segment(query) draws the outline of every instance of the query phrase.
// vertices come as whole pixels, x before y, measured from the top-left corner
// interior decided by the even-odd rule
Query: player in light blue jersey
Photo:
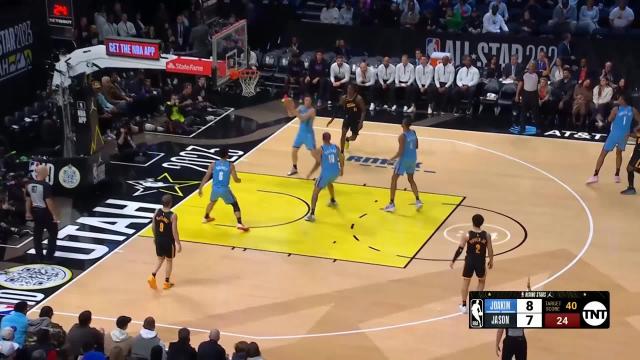
[[[241,211],[236,198],[232,192],[229,185],[231,176],[236,183],[240,183],[241,181],[236,172],[234,164],[228,160],[228,149],[220,149],[218,153],[220,158],[210,164],[205,175],[202,180],[197,194],[202,197],[202,189],[208,180],[212,177],[212,190],[209,203],[206,208],[205,214],[202,222],[207,223],[215,219],[209,215],[218,199],[222,199],[226,204],[232,206],[237,220],[236,229],[243,231],[247,231],[250,229],[242,223],[241,215]]]
[[[308,179],[318,168],[321,168],[320,176],[316,180],[312,196],[310,213],[304,219],[311,222],[315,221],[315,209],[319,193],[323,188],[327,187],[331,196],[329,206],[333,207],[337,206],[333,184],[337,177],[343,175],[344,163],[344,157],[339,146],[331,143],[331,135],[327,132],[322,134],[323,145],[318,149],[311,152],[316,161],[314,166],[307,176]]]
[[[598,158],[593,176],[588,179],[586,183],[591,184],[597,183],[600,170],[608,153],[616,149],[616,171],[614,177],[614,181],[619,184],[621,181],[619,174],[622,163],[622,153],[625,149],[628,138],[631,132],[633,120],[640,121],[640,115],[637,110],[630,105],[629,100],[629,95],[624,94],[619,97],[618,107],[613,108],[607,122],[611,123],[611,128],[610,132]]]
[[[415,131],[410,128],[411,124],[409,119],[404,119],[402,124],[403,132],[398,138],[399,145],[397,153],[390,160],[397,160],[391,180],[390,191],[390,200],[389,204],[385,206],[384,211],[391,212],[395,212],[395,196],[398,178],[403,175],[406,174],[416,200],[415,205],[417,210],[421,209],[423,205],[419,197],[418,189],[414,179],[414,174],[416,167],[417,159],[418,139]]]
[[[289,177],[298,173],[297,163],[298,161],[298,153],[303,144],[308,150],[312,151],[316,149],[315,135],[313,128],[313,123],[316,115],[316,111],[313,107],[311,97],[307,95],[304,99],[303,105],[300,105],[296,110],[294,107],[293,100],[289,98],[284,100],[286,108],[289,116],[296,116],[300,122],[300,126],[294,142],[291,156],[292,160],[292,168],[287,174]]]

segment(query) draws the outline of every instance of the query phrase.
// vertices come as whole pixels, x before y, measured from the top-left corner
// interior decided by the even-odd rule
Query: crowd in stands
[[[345,0],[339,1],[329,0],[321,11],[319,20],[323,23],[347,25],[401,27],[441,32],[439,31],[478,33],[504,33],[545,34],[569,32],[577,32],[585,34],[627,33],[633,27],[635,15],[627,0],[470,0],[405,0],[371,1],[367,0],[355,1]]]
[[[210,331],[208,339],[195,348],[191,343],[190,329],[180,328],[177,333],[177,341],[168,343],[160,338],[156,330],[156,323],[154,317],[148,317],[143,321],[141,329],[136,333],[130,331],[129,326],[133,319],[127,316],[118,316],[112,330],[99,329],[92,326],[92,314],[89,310],[79,313],[77,323],[67,330],[53,321],[54,311],[50,306],[45,306],[39,311],[39,316],[31,319],[27,317],[27,302],[21,301],[16,304],[12,313],[3,317],[0,326],[0,358],[11,360],[181,360],[263,360],[258,343],[242,341],[235,344],[233,352],[229,354],[220,343],[220,331],[216,329]]]
[[[412,56],[405,54],[399,59],[387,57],[350,57],[348,47],[343,40],[339,40],[335,49],[327,55],[318,50],[312,58],[302,59],[297,51],[300,47],[298,39],[294,37],[285,88],[285,94],[293,97],[311,93],[320,108],[325,103],[331,107],[350,82],[357,85],[359,93],[369,105],[369,111],[388,110],[393,112],[414,113],[418,105],[424,107],[428,114],[450,112],[461,114],[476,115],[482,105],[497,104],[497,97],[510,99],[514,108],[520,108],[521,132],[525,129],[525,120],[529,115],[539,128],[553,127],[596,130],[603,128],[611,108],[620,96],[630,91],[627,81],[616,72],[611,61],[605,63],[600,69],[588,63],[586,58],[575,59],[571,54],[571,35],[566,33],[558,48],[558,57],[553,63],[543,50],[532,63],[521,63],[517,55],[511,56],[509,63],[500,65],[496,56],[492,56],[485,66],[477,68],[478,60],[469,55],[463,55],[462,64],[457,65],[447,56],[434,62],[418,48]],[[536,93],[534,102],[532,93]]]

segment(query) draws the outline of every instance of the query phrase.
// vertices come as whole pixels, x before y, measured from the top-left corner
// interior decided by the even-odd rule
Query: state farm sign
[[[180,73],[185,74],[207,76],[211,76],[212,70],[212,61],[208,59],[188,58],[177,58],[172,60],[171,60],[166,63],[166,71],[172,73]]]

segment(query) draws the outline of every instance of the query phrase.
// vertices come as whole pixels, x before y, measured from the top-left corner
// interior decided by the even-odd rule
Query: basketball
[[[285,97],[281,100],[286,110],[288,115],[292,116],[292,114],[295,109],[295,104],[293,99],[289,97]]]

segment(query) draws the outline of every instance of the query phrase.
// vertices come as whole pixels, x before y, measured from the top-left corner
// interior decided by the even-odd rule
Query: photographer
[[[120,128],[117,138],[117,146],[118,154],[116,155],[116,159],[121,162],[143,162],[146,158],[146,153],[144,149],[145,145],[144,144],[136,145],[132,138],[132,134],[136,132],[137,128],[125,122]]]

